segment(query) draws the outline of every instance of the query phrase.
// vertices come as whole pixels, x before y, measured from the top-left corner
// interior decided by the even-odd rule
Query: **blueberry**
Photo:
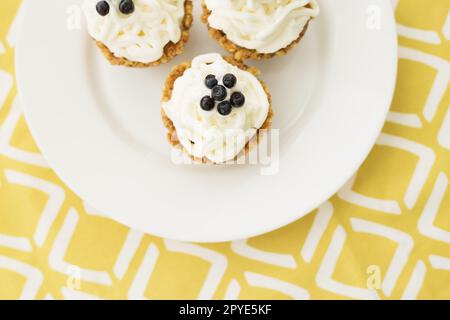
[[[133,0],[121,0],[119,4],[119,8],[120,12],[126,15],[132,14],[134,12],[135,8]]]
[[[229,73],[224,76],[222,81],[225,86],[230,89],[234,87],[236,85],[237,79],[234,75]]]
[[[97,13],[101,16],[105,16],[109,13],[110,9],[109,3],[106,1],[99,1],[96,6],[96,9]]]
[[[204,96],[201,100],[200,105],[203,110],[208,111],[209,111],[213,109],[215,105],[215,101],[209,96]]]
[[[219,104],[217,108],[218,112],[223,116],[226,116],[230,114],[232,110],[232,106],[230,102],[228,101],[224,101],[220,103]]]
[[[231,95],[230,99],[230,103],[231,101],[232,106],[237,107],[242,107],[245,103],[245,96],[240,92],[235,92]]]
[[[216,101],[222,101],[226,98],[227,94],[227,91],[225,87],[221,85],[217,85],[213,87],[212,92],[212,98]]]
[[[218,83],[218,82],[215,76],[211,74],[207,76],[206,75],[205,82],[205,86],[210,89],[211,89],[217,85]]]

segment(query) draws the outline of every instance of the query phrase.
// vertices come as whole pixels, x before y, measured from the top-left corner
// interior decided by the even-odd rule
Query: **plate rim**
[[[351,177],[358,169],[367,157],[375,144],[385,122],[395,91],[395,85],[397,74],[398,61],[397,59],[398,47],[396,31],[394,27],[393,31],[395,40],[392,53],[394,58],[393,62],[394,69],[388,82],[391,83],[390,88],[390,92],[385,97],[386,105],[385,112],[381,120],[377,125],[376,134],[370,139],[370,143],[366,143],[366,149],[360,153],[360,159],[354,163],[351,174],[343,176],[342,181],[336,181],[337,187],[329,187],[335,191],[323,193],[323,200],[316,204],[311,204],[309,208],[305,208],[304,213],[293,215],[286,220],[279,220],[278,224],[273,223],[271,227],[263,228],[256,232],[252,232],[244,235],[228,237],[208,238],[207,239],[168,235],[168,232],[151,231],[150,233],[156,236],[192,242],[204,242],[208,243],[221,242],[252,237],[276,230],[293,222],[303,217],[325,202],[339,190]],[[51,159],[48,160],[41,142],[37,137],[34,126],[30,120],[30,115],[26,106],[22,104],[26,121],[36,143],[53,170],[69,188],[84,199],[91,198],[88,196],[80,196],[85,193],[73,187],[73,185],[58,166],[54,166]],[[23,94],[23,90],[20,90],[22,79],[23,71],[19,63],[21,52],[21,46],[22,22],[19,25],[19,34],[15,54],[16,79],[18,91],[18,97],[20,101],[24,101]],[[126,221],[112,212],[108,212],[106,216],[131,227],[139,229],[139,225],[133,225]],[[394,14],[391,6],[389,4],[389,18],[395,21]],[[31,0],[25,0],[24,7],[24,12]],[[380,1],[389,2],[389,0],[378,0]],[[148,230],[143,231],[148,232]]]

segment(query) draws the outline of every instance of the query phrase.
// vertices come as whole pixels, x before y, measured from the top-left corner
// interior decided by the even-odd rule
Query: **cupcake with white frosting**
[[[304,35],[311,20],[317,17],[319,13],[319,7],[316,0],[203,0],[203,11],[202,20],[207,26],[210,34],[221,46],[234,55],[234,59],[261,59],[284,55],[298,43]]]
[[[242,63],[231,58],[223,58],[220,54],[212,53],[198,56],[190,62],[179,65],[173,68],[167,79],[163,94],[161,111],[164,124],[168,131],[168,139],[173,146],[181,149],[197,162],[218,164],[233,160],[248,151],[252,142],[258,142],[258,136],[261,129],[270,129],[273,113],[271,105],[271,97],[267,88],[257,77],[258,70],[248,67]]]
[[[193,22],[192,9],[193,5],[191,0],[84,0],[83,9],[87,22],[88,31],[109,61],[114,65],[122,65],[132,67],[146,67],[155,66],[168,61],[183,52],[185,44],[189,38],[189,30]]]

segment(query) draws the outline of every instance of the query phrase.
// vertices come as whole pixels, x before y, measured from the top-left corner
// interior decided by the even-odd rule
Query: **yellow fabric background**
[[[244,241],[207,245],[183,244],[146,235],[99,216],[70,191],[47,166],[32,139],[18,105],[14,80],[14,21],[21,0],[0,1],[0,299],[122,298],[179,299],[213,298],[268,299],[291,298],[333,299],[350,298],[386,298],[450,299],[450,130],[450,89],[450,0],[394,0],[399,28],[400,55],[398,84],[390,115],[379,141],[353,181],[317,211],[295,223],[273,233]]]

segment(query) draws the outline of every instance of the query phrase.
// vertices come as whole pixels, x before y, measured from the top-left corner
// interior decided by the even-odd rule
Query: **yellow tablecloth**
[[[399,78],[396,93],[388,120],[377,144],[359,172],[339,193],[313,213],[293,224],[273,233],[244,241],[209,245],[188,244],[169,241],[143,234],[97,215],[59,180],[39,153],[27,128],[17,99],[14,78],[14,48],[20,0],[0,1],[0,298],[60,299],[65,298],[202,298],[207,299],[240,298],[259,299],[263,298],[330,299],[339,298],[450,299],[450,73],[450,0],[395,0],[400,45]]]

